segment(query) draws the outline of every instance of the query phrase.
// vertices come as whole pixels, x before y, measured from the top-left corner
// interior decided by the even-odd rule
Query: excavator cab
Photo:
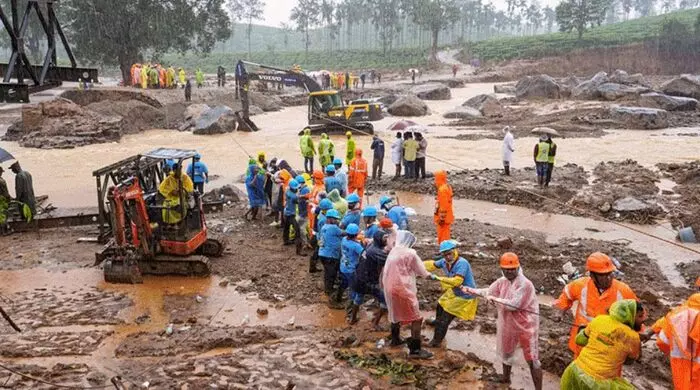
[[[208,257],[220,257],[223,253],[223,243],[209,237],[200,195],[183,183],[182,176],[188,174],[183,170],[188,162],[194,163],[196,151],[160,148],[133,159],[129,170],[119,170],[122,178],[115,186],[109,188],[107,198],[112,237],[102,251],[96,255],[96,264],[102,263],[106,282],[115,283],[141,283],[143,274],[165,275],[169,274],[203,276],[210,274]],[[169,191],[168,196],[161,195],[160,188]],[[174,169],[179,169],[179,174],[170,172]]]

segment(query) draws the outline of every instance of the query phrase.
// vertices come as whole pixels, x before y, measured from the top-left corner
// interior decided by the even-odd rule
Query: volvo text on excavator
[[[107,214],[110,222],[112,237],[102,251],[96,254],[96,264],[103,263],[105,281],[113,283],[142,283],[142,274],[207,276],[210,272],[208,257],[221,257],[224,247],[220,241],[209,237],[200,194],[184,185],[182,167],[188,161],[194,162],[196,151],[160,148],[96,171],[96,175],[105,173],[117,183],[106,191]],[[162,183],[168,179],[168,171],[180,170],[180,175],[172,174],[169,184],[178,201],[165,201],[159,191]]]
[[[335,90],[325,90],[312,78],[307,75],[298,67],[289,70],[243,61],[238,61],[235,72],[237,91],[240,95],[243,109],[242,116],[245,121],[251,123],[248,113],[250,104],[248,94],[251,81],[269,82],[300,87],[309,92],[308,107],[308,127],[316,134],[323,133],[344,133],[348,131],[356,132],[360,134],[373,134],[374,128],[371,122],[382,119],[382,113],[380,104],[364,101],[358,104],[345,104],[339,92]],[[246,65],[266,70],[266,73],[251,72],[246,69]]]

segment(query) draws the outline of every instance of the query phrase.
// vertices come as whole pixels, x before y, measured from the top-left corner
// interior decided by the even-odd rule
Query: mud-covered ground
[[[669,193],[666,198],[667,203],[669,210],[670,219],[676,228],[692,227],[695,233],[696,237],[700,237],[700,161],[693,161],[683,164],[657,164],[658,169],[662,172],[663,176],[673,181],[676,185],[673,189],[673,193]]]

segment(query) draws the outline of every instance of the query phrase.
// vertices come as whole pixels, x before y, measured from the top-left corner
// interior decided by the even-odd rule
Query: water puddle
[[[545,234],[547,241],[554,242],[564,239],[578,238],[629,242],[631,248],[647,255],[655,260],[668,280],[675,286],[684,286],[685,282],[674,266],[677,262],[688,263],[700,260],[700,255],[682,248],[685,247],[698,251],[700,244],[675,244],[676,232],[668,225],[634,225],[623,223],[616,224],[585,218],[559,214],[539,213],[527,208],[466,199],[453,199],[455,218],[467,218],[500,226],[533,231]],[[407,192],[396,192],[401,204],[415,209],[419,215],[434,215],[434,200],[432,196]],[[665,242],[649,237],[651,235],[674,243]]]

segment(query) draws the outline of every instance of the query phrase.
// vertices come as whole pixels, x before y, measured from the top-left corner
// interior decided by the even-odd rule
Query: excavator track
[[[208,238],[206,242],[198,249],[198,253],[205,256],[217,258],[222,256],[225,246],[222,241],[212,238]]]
[[[180,257],[163,255],[159,255],[155,259],[149,260],[137,260],[132,256],[108,258],[104,261],[103,268],[105,281],[109,283],[124,284],[134,284],[143,283],[143,275],[176,275],[202,277],[210,275],[209,257],[197,255],[185,257]]]

